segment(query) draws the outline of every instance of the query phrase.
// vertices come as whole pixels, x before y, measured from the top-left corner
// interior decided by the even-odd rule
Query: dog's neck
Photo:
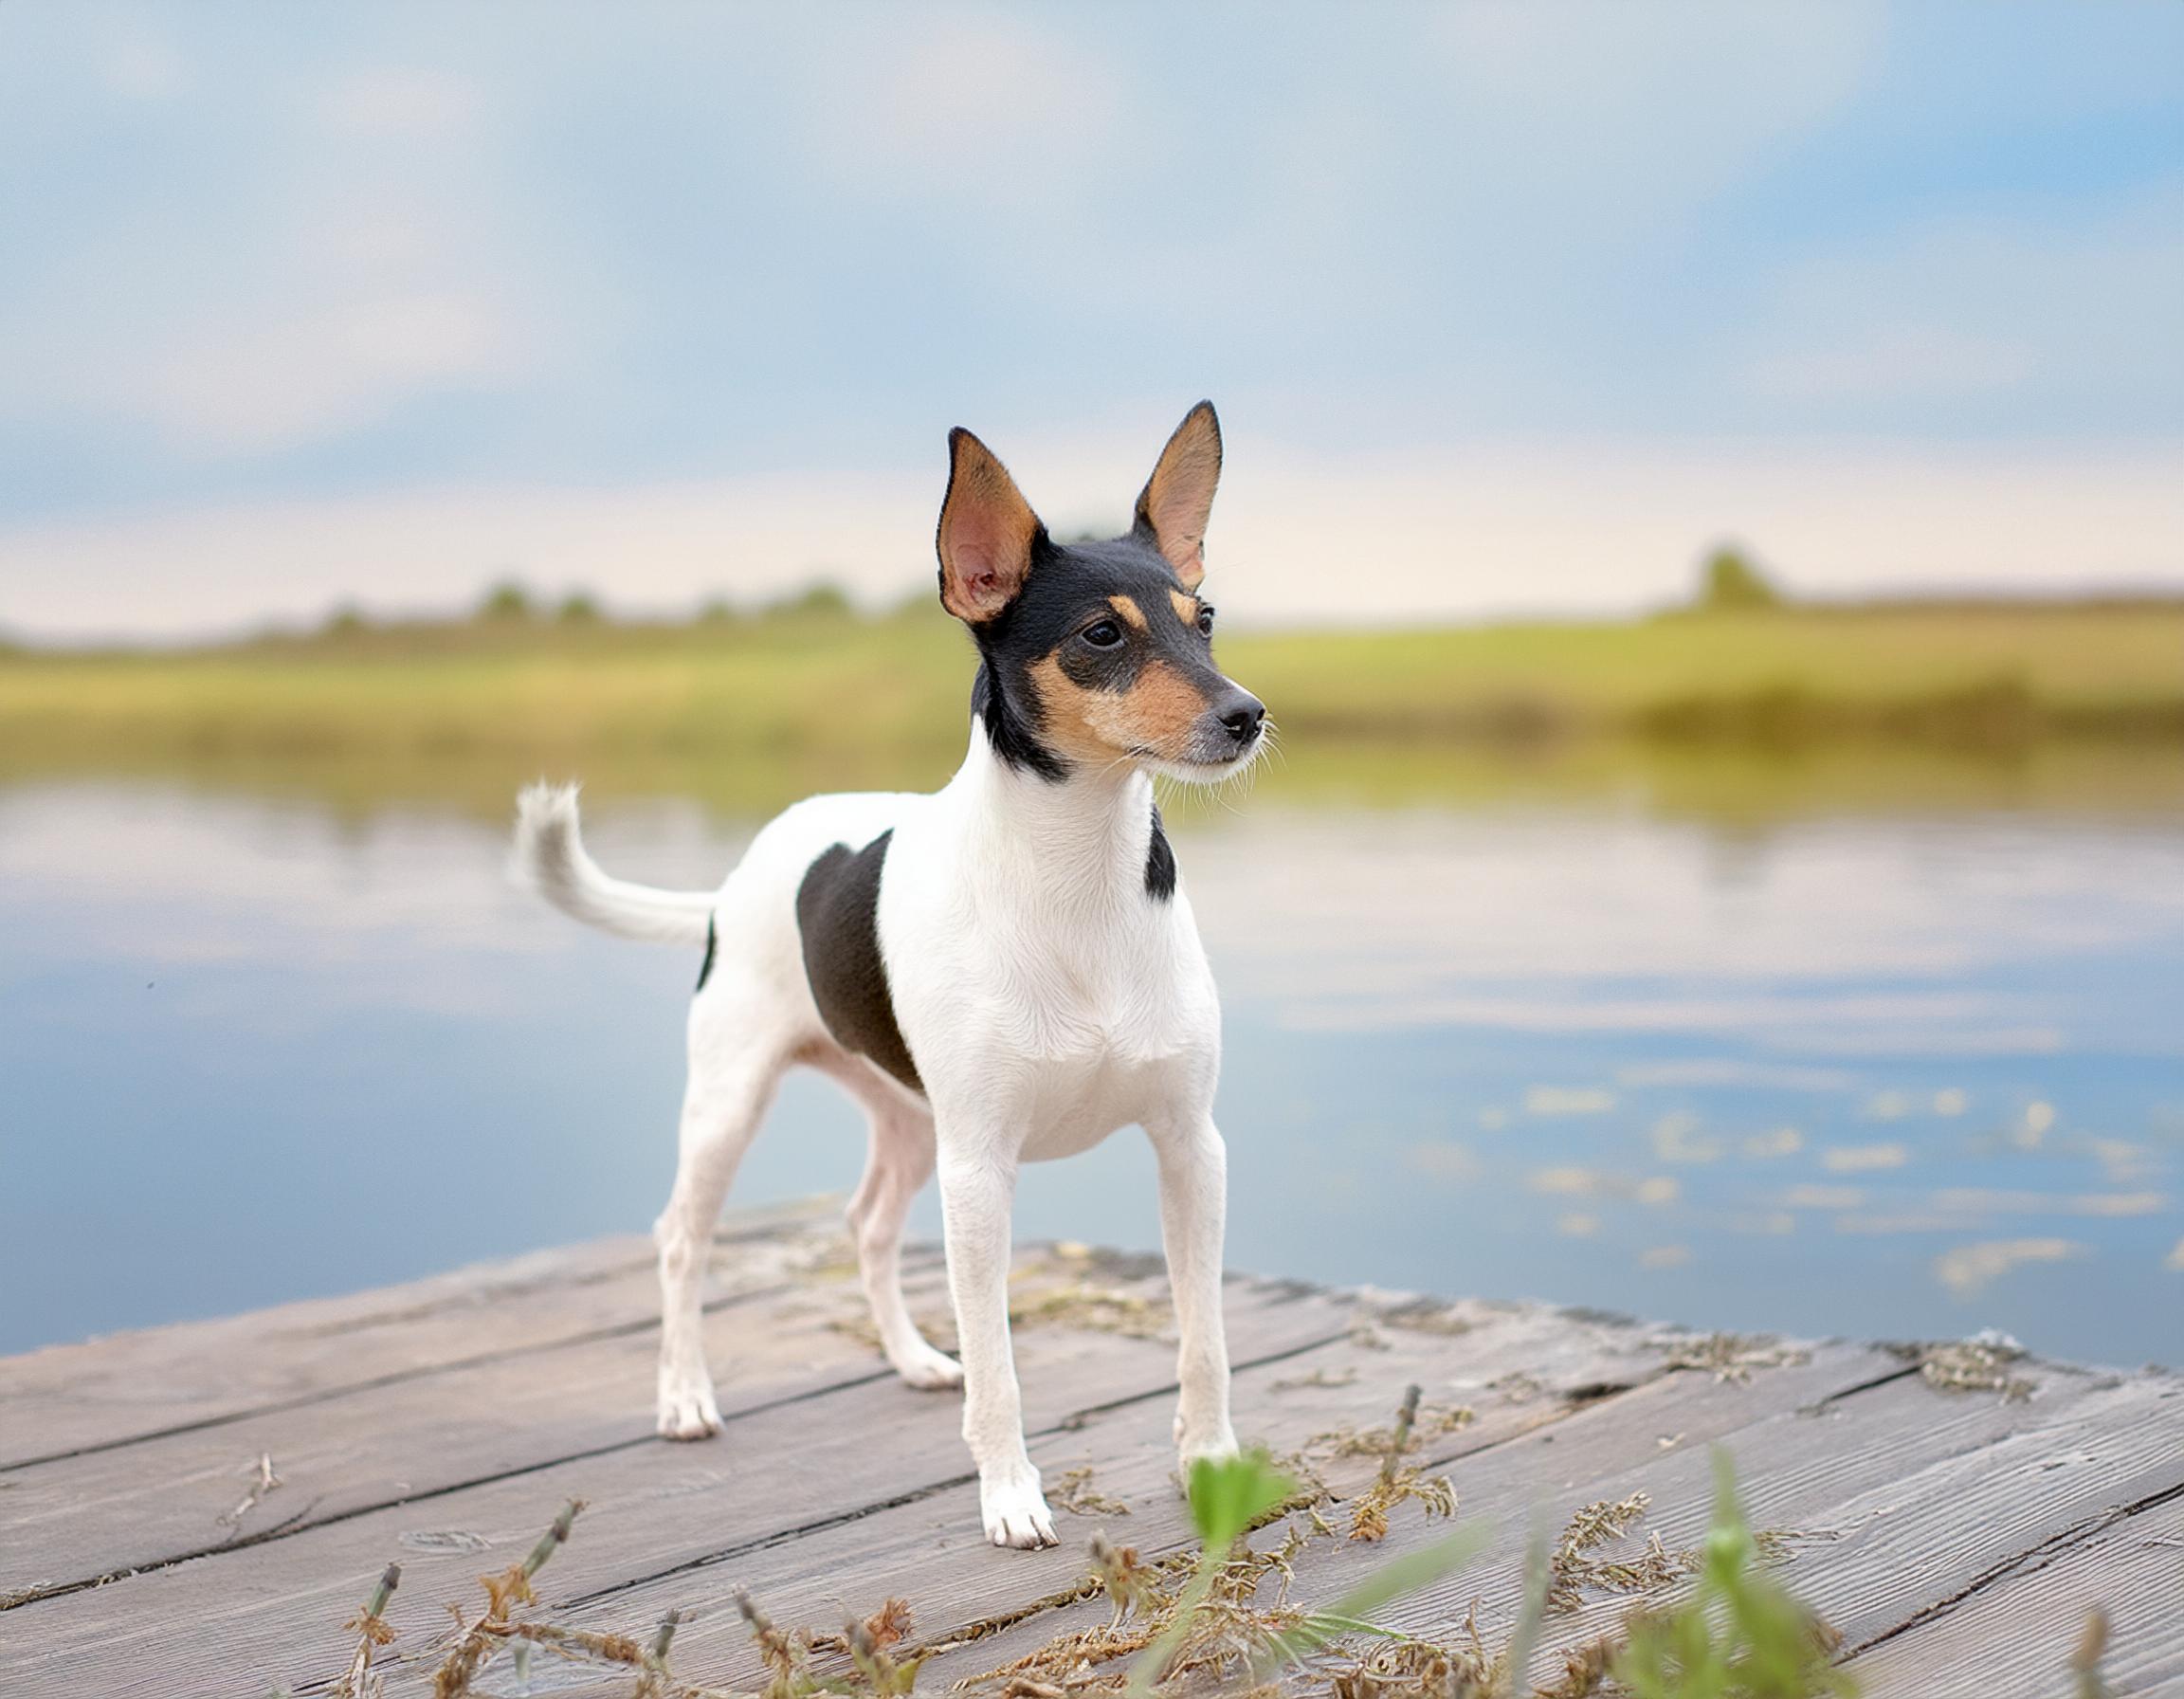
[[[963,800],[974,856],[995,857],[1034,873],[1038,888],[1063,904],[1077,897],[1115,893],[1142,898],[1153,823],[1154,794],[1150,776],[1126,760],[1101,772],[1075,772],[1057,781],[1000,758],[983,723],[974,721],[966,759],[949,788]]]

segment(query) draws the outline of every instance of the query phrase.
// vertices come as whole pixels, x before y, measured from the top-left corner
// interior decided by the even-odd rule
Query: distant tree
[[[775,600],[768,605],[766,612],[769,617],[810,617],[831,618],[846,617],[854,612],[850,598],[839,585],[822,579],[802,591]]]
[[[370,622],[361,608],[354,602],[346,602],[335,609],[327,618],[322,629],[324,634],[337,637],[354,636],[368,630]]]
[[[884,617],[891,620],[919,619],[934,614],[940,610],[939,600],[930,584],[922,584],[907,593],[886,609]]]
[[[603,618],[601,607],[595,598],[589,593],[580,590],[570,593],[556,608],[555,617],[560,623],[573,625],[598,624]]]
[[[532,594],[520,582],[512,579],[500,582],[489,589],[478,607],[476,616],[480,621],[496,622],[528,621],[537,615]]]
[[[1744,552],[1730,544],[1717,547],[1704,560],[1696,606],[1707,612],[1747,612],[1781,608],[1786,598]]]
[[[715,625],[733,623],[741,617],[739,611],[727,596],[716,594],[703,601],[696,612],[696,621],[701,624]]]

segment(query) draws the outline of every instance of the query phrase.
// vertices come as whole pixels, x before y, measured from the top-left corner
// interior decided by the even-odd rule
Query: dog
[[[1239,775],[1269,741],[1264,704],[1214,667],[1202,544],[1223,459],[1215,409],[1200,402],[1168,440],[1121,537],[1057,543],[995,456],[967,429],[950,433],[950,476],[937,529],[940,601],[968,629],[977,653],[969,749],[959,772],[938,793],[824,795],[795,804],[765,826],[718,892],[674,893],[609,878],[584,850],[573,787],[534,786],[519,798],[518,864],[548,900],[572,916],[625,937],[706,946],[688,1021],[688,1074],[675,1184],[654,1230],[664,1306],[656,1425],[673,1440],[710,1436],[720,1421],[701,1341],[700,1288],[713,1224],[782,1072],[802,1063],[838,1081],[870,1117],[868,1163],[847,1209],[864,1289],[888,1361],[913,1388],[964,1388],[963,1434],[976,1466],[985,1534],[1000,1547],[1054,1545],[1053,1521],[1025,1443],[1008,1314],[1011,1204],[1019,1163],[1074,1155],[1136,1123],[1156,1151],[1163,1238],[1179,1328],[1179,1406],[1173,1430],[1186,1481],[1195,1459],[1234,1453],[1222,1307],[1226,1150],[1210,1113],[1221,1054],[1218,996],[1154,795],[1154,774],[1198,785]],[[901,1236],[909,1202],[937,1168],[960,1364],[927,1343],[907,1311],[898,1274]]]

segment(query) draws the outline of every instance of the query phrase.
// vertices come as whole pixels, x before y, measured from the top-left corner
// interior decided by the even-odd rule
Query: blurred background
[[[951,424],[978,429],[1060,535],[1117,531],[1168,429],[1201,394],[1221,406],[1229,466],[1208,546],[1226,667],[1269,702],[1287,751],[1247,795],[1163,802],[1226,996],[1233,1264],[1279,1274],[1613,1306],[1704,1325],[1907,1338],[1999,1326],[2053,1354],[2125,1362],[2184,1355],[2184,9],[2133,5],[724,6],[105,7],[0,7],[0,1350],[357,1287],[649,1222],[668,1186],[691,959],[586,934],[505,881],[510,796],[535,775],[582,777],[599,855],[626,876],[709,886],[770,811],[815,789],[939,785],[964,746],[969,645],[934,604],[931,541]],[[1130,1136],[1024,1183],[1021,1233],[1155,1245],[1151,1160]],[[847,1186],[861,1163],[860,1123],[823,1085],[787,1091],[737,1191],[744,1203]]]

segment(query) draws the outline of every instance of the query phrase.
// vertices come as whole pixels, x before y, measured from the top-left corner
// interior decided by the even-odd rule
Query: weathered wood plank
[[[1909,1399],[1927,1389],[1906,1385],[1897,1400],[1897,1417],[1920,1429],[1894,1442],[1874,1432],[1872,1444],[1885,1451],[1864,1479],[1816,1457],[1774,1472],[1766,1482],[1770,1499],[1791,1526],[1816,1526],[1841,1534],[1827,1549],[1828,1563],[1798,1574],[1800,1592],[1832,1619],[1853,1647],[1873,1640],[1943,1601],[1987,1582],[2027,1554],[2051,1543],[2083,1537],[2117,1504],[2141,1501],[2184,1484],[2184,1390],[2172,1381],[2137,1379],[2089,1388],[2046,1412],[2034,1424],[1993,1433],[1954,1451],[1933,1442],[1934,1422]],[[1975,1422],[1947,1423],[1969,1442]],[[1886,1418],[1877,1409],[1872,1430]]]
[[[30,1595],[228,1549],[394,1504],[422,1502],[481,1479],[502,1477],[650,1442],[656,1328],[591,1337],[355,1389],[321,1399],[159,1436],[129,1448],[126,1459],[103,1450],[14,1471],[0,1500],[0,1605],[15,1605]],[[862,1291],[846,1276],[836,1284],[763,1291],[717,1306],[707,1318],[708,1355],[719,1375],[724,1413],[740,1411],[887,1372],[865,1344],[821,1318],[827,1306],[847,1321],[864,1314]],[[268,1460],[281,1486],[253,1504],[246,1497],[262,1458]],[[944,1280],[937,1262],[911,1275],[911,1292],[937,1293]]]
[[[0,1360],[0,1471],[313,1400],[346,1390],[656,1324],[658,1301],[649,1241],[630,1235],[486,1264],[405,1285],[210,1321],[123,1333]],[[710,1293],[715,1300],[785,1285],[818,1251],[837,1218],[831,1199],[731,1216],[716,1236]]]
[[[1723,1439],[1738,1462],[1747,1506],[1757,1525],[1803,1535],[1788,1575],[1797,1591],[1859,1644],[1964,1591],[2042,1544],[2082,1530],[2108,1506],[2172,1489],[2184,1476],[2184,1400],[2175,1380],[2050,1376],[2041,1401],[2029,1406],[1937,1393],[1913,1377],[1902,1376],[1827,1401],[1811,1415],[1777,1409],[1724,1431],[1670,1410],[1688,1397],[1672,1382],[1648,1386],[1449,1469],[1470,1513],[1500,1530],[1495,1544],[1474,1568],[1392,1605],[1380,1620],[1409,1634],[1447,1635],[1476,1599],[1488,1635],[1503,1632],[1519,1607],[1524,1531],[1535,1514],[1556,1528],[1579,1504],[1647,1490],[1655,1507],[1647,1522],[1672,1547],[1698,1544],[1712,1496],[1702,1441]],[[1551,1624],[1533,1673],[1549,1676],[1562,1649],[1614,1627],[1628,1601],[1608,1599]],[[1298,1571],[1317,1598],[1338,1595],[1369,1562],[1353,1549],[1326,1544],[1308,1551]],[[1423,1544],[1429,1532],[1413,1524],[1386,1544],[1388,1553]],[[1683,1436],[1665,1450],[1654,1434]]]
[[[1063,1515],[1064,1550],[1036,1556],[992,1550],[972,1527],[937,1524],[928,1504],[901,1506],[708,1569],[593,1596],[546,1595],[556,1618],[593,1629],[643,1627],[672,1607],[683,1611],[676,1668],[694,1679],[738,1685],[758,1673],[732,1592],[748,1584],[781,1623],[834,1628],[846,1608],[865,1615],[892,1596],[907,1598],[919,1614],[919,1638],[931,1641],[1023,1607],[1084,1573],[1083,1543],[1100,1526],[1114,1540],[1148,1550],[1176,1548],[1188,1540],[1164,1406],[1135,1402],[1037,1439],[1032,1448],[1052,1489],[1069,1469],[1092,1466],[1095,1489],[1131,1505],[1126,1519]],[[1658,1378],[1664,1361],[1641,1330],[1538,1307],[1463,1306],[1436,1315],[1441,1333],[1382,1324],[1276,1364],[1238,1373],[1234,1395],[1240,1433],[1281,1452],[1296,1451],[1331,1430],[1386,1428],[1408,1382],[1420,1383],[1431,1408],[1467,1402],[1477,1416],[1457,1436],[1467,1449],[1483,1449],[1558,1418],[1573,1408],[1566,1396]],[[1311,1461],[1334,1486],[1360,1486],[1378,1468],[1375,1460],[1335,1456],[1321,1445]],[[982,1666],[957,1658],[935,1686]],[[1027,1645],[1058,1630],[1047,1620],[1023,1636]],[[419,1681],[391,1684],[390,1694],[424,1690]],[[1104,1604],[1085,1608],[1084,1620],[1105,1614]]]
[[[0,1609],[0,1692],[173,1695],[323,1683],[346,1652],[340,1626],[389,1557],[405,1562],[392,1692],[418,1692],[445,1606],[524,1547],[565,1495],[593,1502],[544,1581],[545,1609],[561,1620],[640,1631],[680,1605],[677,1668],[701,1679],[747,1682],[755,1672],[731,1589],[748,1583],[780,1620],[828,1628],[897,1594],[919,1607],[921,1638],[1018,1613],[1080,1578],[1090,1528],[1157,1552],[1188,1544],[1169,1448],[1173,1355],[1157,1263],[1044,1257],[1017,1288],[1028,1414],[1049,1484],[1083,1464],[1132,1514],[1110,1522],[1063,1515],[1077,1543],[1046,1555],[995,1552],[982,1542],[955,1399],[908,1393],[840,1324],[863,1311],[828,1212],[732,1228],[709,1327],[732,1421],[715,1444],[675,1448],[649,1438],[646,1407],[656,1303],[647,1245],[624,1240],[356,1297],[105,1341],[0,1364],[0,1584],[161,1564],[106,1585]],[[2120,1693],[2171,1690],[2184,1671],[2184,1381],[2042,1369],[2029,1405],[1936,1393],[1887,1355],[1834,1344],[1736,1385],[1665,1369],[1659,1335],[1634,1325],[1532,1306],[1415,1306],[1263,1281],[1230,1284],[1239,1428],[1287,1451],[1330,1429],[1385,1424],[1406,1381],[1476,1417],[1433,1438],[1425,1458],[1498,1533],[1483,1560],[1382,1613],[1392,1627],[1447,1635],[1476,1600],[1490,1639],[1515,1613],[1528,1527],[1559,1525],[1579,1503],[1650,1491],[1652,1528],[1673,1546],[1697,1543],[1709,1507],[1708,1442],[1729,1445],[1756,1522],[1799,1535],[1788,1578],[1845,1632],[1874,1698],[2008,1692],[2029,1669],[2057,1670],[2091,1599],[2119,1618],[2109,1674]],[[1406,1511],[1381,1544],[1317,1539],[1298,1562],[1300,1597],[1320,1600],[1442,1528]],[[1106,1613],[1103,1605],[1049,1607],[935,1665],[928,1686],[967,1675]],[[244,1466],[269,1452],[287,1484],[249,1513],[243,1539],[199,1557],[242,1493]],[[1554,1621],[1534,1673],[1548,1674],[1558,1648],[1611,1627],[1627,1601],[1606,1598]],[[911,1277],[917,1307],[945,1317],[938,1261],[928,1250]],[[1338,1493],[1371,1476],[1370,1457],[1323,1464]]]
[[[1553,1531],[1581,1504],[1647,1491],[1655,1507],[1646,1525],[1673,1547],[1699,1544],[1712,1500],[1705,1444],[1721,1440],[1738,1460],[1747,1505],[1758,1525],[1809,1534],[1788,1574],[1801,1596],[1852,1633],[1959,1589],[2013,1544],[2037,1535],[1966,1491],[1978,1470],[2000,1466],[1996,1449],[2010,1444],[2025,1407],[1950,1398],[1905,1376],[1823,1402],[1816,1412],[1766,1407],[1755,1420],[1722,1428],[1704,1408],[1731,1389],[1649,1386],[1450,1469],[1465,1508],[1498,1530],[1495,1543],[1473,1568],[1390,1606],[1380,1620],[1406,1633],[1447,1636],[1477,1600],[1481,1624],[1491,1640],[1515,1618],[1522,1582],[1524,1538],[1536,1518]],[[2160,1401],[2141,1384],[2132,1408],[2080,1380],[2054,1387],[2050,1428],[2080,1438],[2140,1434],[2084,1482],[2081,1494],[2062,1491],[2044,1501],[2043,1520],[2065,1524],[2109,1485],[2161,1474],[2160,1452],[2178,1453],[2180,1436],[2173,1415],[2165,1427],[2145,1428],[2141,1419]],[[1561,1650],[1613,1628],[1629,1601],[1609,1598],[1549,1623],[1533,1673],[1543,1680],[1557,1669]],[[1338,1595],[1375,1561],[1345,1546],[1314,1546],[1298,1566],[1314,1598]],[[1424,1544],[1430,1532],[1411,1524],[1386,1544],[1388,1554]],[[1917,1490],[1902,1485],[1924,1469],[1947,1477]],[[1806,1371],[1771,1371],[1765,1384],[1783,1388]],[[1897,1519],[1884,1541],[1875,1534],[1886,1516]]]
[[[1682,1373],[1652,1379],[1619,1396],[1562,1409],[1560,1417],[1497,1439],[1465,1431],[1423,1457],[1429,1471],[1447,1473],[1459,1491],[1460,1520],[1480,1520],[1497,1532],[1493,1546],[1469,1567],[1379,1614],[1383,1621],[1426,1637],[1454,1635],[1477,1597],[1483,1630],[1491,1637],[1513,1620],[1521,1585],[1524,1546],[1536,1518],[1557,1531],[1571,1507],[1602,1497],[1622,1497],[1613,1485],[1666,1454],[1703,1457],[1708,1444],[1725,1440],[1740,1451],[1743,1435],[1857,1387],[1898,1367],[1890,1358],[1860,1346],[1820,1346],[1806,1363],[1756,1372],[1748,1383],[1725,1383],[1702,1374]],[[1329,1603],[1390,1559],[1442,1538],[1447,1525],[1427,1521],[1413,1507],[1398,1512],[1389,1538],[1376,1544],[1316,1539],[1297,1561],[1295,1597],[1309,1603]],[[1028,1653],[1057,1634],[1106,1620],[1104,1601],[1053,1613],[1008,1631],[935,1667],[943,1681],[959,1680]],[[1362,1486],[1369,1470],[1329,1482],[1339,1490]],[[1535,1672],[1550,1669],[1552,1649],[1543,1649]],[[1660,1441],[1676,1435],[1676,1445],[1665,1453]]]
[[[2123,1696],[2184,1693],[2184,1495],[2140,1510],[2123,1509],[2095,1534],[2076,1544],[2035,1551],[1996,1580],[1852,1656],[1849,1666],[1875,1699],[1978,1699],[2018,1691],[2061,1695],[2072,1691],[2069,1659],[2089,1613],[2097,1606],[2108,1614],[2111,1630],[2102,1671],[2113,1694]]]
[[[227,1687],[251,1690],[326,1677],[343,1655],[340,1626],[390,1556],[407,1563],[392,1618],[417,1644],[445,1626],[443,1600],[467,1596],[477,1574],[524,1548],[564,1497],[592,1500],[582,1538],[555,1563],[555,1584],[578,1591],[603,1590],[857,1518],[882,1504],[943,1498],[974,1540],[978,1517],[955,1400],[915,1394],[890,1378],[829,1389],[816,1398],[747,1415],[712,1444],[684,1447],[659,1442],[466,1488],[422,1507],[381,1510],[93,1589],[22,1605],[1,1617],[0,1691],[29,1690],[64,1672],[86,1691],[157,1694],[191,1691],[187,1680],[155,1668],[146,1653],[185,1629],[192,1672],[219,1671]],[[1033,1324],[1019,1333],[1028,1422],[1050,1431],[1078,1410],[1162,1396],[1173,1388],[1173,1346],[1161,1342]],[[1345,1329],[1348,1308],[1277,1287],[1232,1287],[1231,1322],[1238,1358],[1286,1355]]]

